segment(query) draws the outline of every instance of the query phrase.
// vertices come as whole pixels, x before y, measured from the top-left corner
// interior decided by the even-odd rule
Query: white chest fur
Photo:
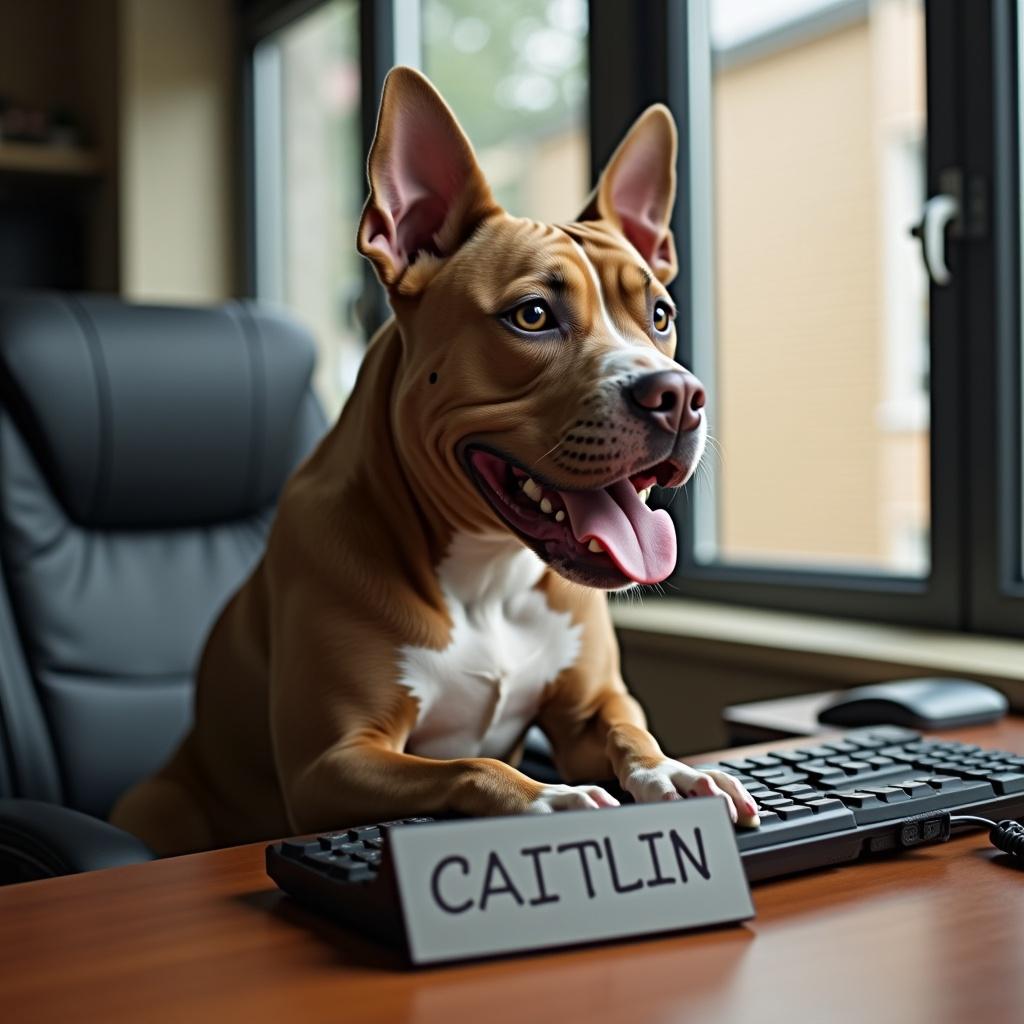
[[[577,658],[582,627],[573,624],[570,614],[551,610],[543,594],[534,589],[545,568],[539,557],[515,542],[457,535],[437,571],[453,626],[448,644],[442,651],[405,646],[400,653],[401,681],[419,701],[418,719],[405,748],[411,753],[437,758],[472,756],[506,756],[537,713],[544,687]]]

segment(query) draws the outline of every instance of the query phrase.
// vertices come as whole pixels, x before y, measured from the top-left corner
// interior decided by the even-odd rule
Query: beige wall
[[[122,0],[120,14],[120,65],[121,283],[124,296],[138,300],[216,301],[236,293],[235,191],[234,152],[236,137],[234,4],[229,0]]]
[[[777,555],[877,559],[883,547],[878,512],[880,500],[874,411],[880,389],[877,349],[882,310],[875,270],[880,250],[869,75],[869,33],[867,22],[720,75],[715,80],[717,272],[719,333],[718,431],[724,452],[721,467],[721,542],[726,556]]]
[[[719,554],[728,559],[838,565],[924,572],[929,511],[927,398],[919,384],[926,359],[927,283],[909,227],[919,215],[923,175],[924,101],[923,6],[920,0],[878,0],[862,22],[716,73],[714,84],[717,367],[715,425],[720,442]]]

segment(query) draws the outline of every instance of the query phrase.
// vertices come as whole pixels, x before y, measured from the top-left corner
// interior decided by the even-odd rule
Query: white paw
[[[549,785],[544,787],[539,796],[527,806],[526,813],[551,813],[558,811],[584,809],[593,809],[618,806],[619,802],[602,788],[594,786]]]
[[[726,773],[718,771],[702,772],[674,760],[667,758],[651,768],[634,768],[623,781],[623,788],[639,803],[648,803],[666,800],[675,800],[690,796],[726,796],[730,815],[735,823],[738,818],[741,824],[756,824],[756,805],[741,783]]]

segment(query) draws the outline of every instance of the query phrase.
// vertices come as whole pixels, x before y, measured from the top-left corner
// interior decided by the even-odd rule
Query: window
[[[944,0],[707,0],[632,4],[579,0],[296,0],[242,0],[249,17],[254,288],[259,297],[283,303],[312,327],[322,349],[317,384],[333,412],[342,405],[381,307],[352,242],[365,190],[363,168],[384,73],[396,59],[419,64],[435,80],[468,131],[500,201],[515,213],[556,221],[570,218],[625,128],[646,103],[668,101],[683,132],[675,229],[682,271],[673,288],[680,308],[680,357],[706,380],[715,445],[704,470],[672,506],[680,531],[680,564],[669,594],[938,626],[1024,634],[1024,477],[1019,145],[1021,20],[1015,0],[968,4]],[[931,245],[929,278],[914,227],[940,196],[949,216]],[[933,272],[947,262],[949,282]]]
[[[702,561],[839,568],[923,577],[928,572],[929,498],[928,477],[927,282],[910,228],[919,216],[923,197],[924,78],[922,1],[896,0],[852,7],[827,0],[752,5],[741,0],[715,0],[710,7],[713,238],[714,336],[695,368],[713,359],[713,433],[718,441],[712,466],[714,515],[704,517],[695,547]]]
[[[499,202],[514,215],[557,222],[574,219],[588,192],[590,172],[586,119],[586,39],[587,13],[585,0],[521,0],[514,4],[496,4],[489,0],[422,0],[423,67],[453,108],[474,145],[482,167]]]
[[[357,223],[365,196],[360,111],[359,16],[356,0],[330,0],[263,39],[253,53],[256,246],[256,293],[259,298],[286,306],[312,331],[318,343],[317,390],[329,413],[335,415],[354,384],[365,341],[357,316],[363,284],[362,261],[354,247]]]
[[[581,207],[589,186],[589,155],[586,119],[586,0],[528,0],[509,6],[481,0],[404,0],[389,7],[390,18],[378,18],[367,35],[358,0],[325,0],[284,24],[262,33],[253,48],[251,68],[253,89],[254,291],[261,300],[282,305],[313,331],[319,348],[316,388],[330,415],[337,414],[354,385],[369,334],[379,319],[377,289],[354,245],[365,193],[365,157],[379,97],[362,95],[365,67],[361,52],[379,50],[413,64],[421,64],[451,104],[473,142],[498,200],[514,213],[555,220],[571,220]]]

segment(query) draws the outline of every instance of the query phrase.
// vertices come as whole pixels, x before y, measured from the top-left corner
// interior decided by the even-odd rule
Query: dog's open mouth
[[[558,490],[507,457],[480,447],[470,447],[463,456],[471,475],[498,515],[541,556],[567,576],[594,586],[613,588],[629,583],[652,584],[666,579],[674,570],[677,555],[675,527],[667,511],[650,509],[645,503],[653,484],[667,485],[679,480],[679,468],[668,460],[618,480],[602,488],[587,490]]]

